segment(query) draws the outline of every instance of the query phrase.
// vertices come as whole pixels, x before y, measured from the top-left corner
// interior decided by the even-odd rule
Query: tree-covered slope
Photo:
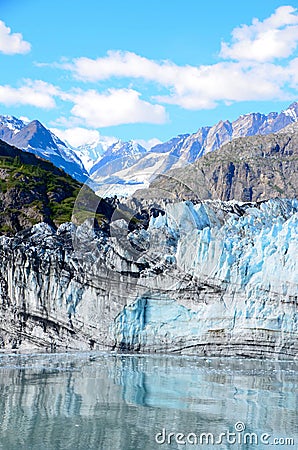
[[[20,150],[0,140],[0,233],[9,235],[42,221],[48,223],[54,227],[71,220],[75,203],[77,207],[77,218],[82,220],[95,215],[104,220],[111,215],[112,208],[105,202],[97,197],[91,190],[72,178],[63,171],[52,164],[34,155]],[[80,204],[78,209],[78,194],[82,192],[83,187],[84,195],[79,195]]]

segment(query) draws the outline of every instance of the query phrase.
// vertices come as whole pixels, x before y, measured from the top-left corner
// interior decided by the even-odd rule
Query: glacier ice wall
[[[63,348],[105,348],[138,351],[169,351],[203,355],[296,356],[298,329],[297,320],[298,292],[297,288],[298,204],[297,200],[274,199],[261,203],[246,203],[210,201],[194,204],[188,201],[166,205],[165,210],[152,213],[148,229],[129,230],[127,222],[122,219],[112,222],[109,232],[94,229],[91,220],[78,227],[65,223],[56,231],[45,224],[39,224],[12,238],[0,237],[0,345],[4,348],[23,348],[29,345],[50,349]]]
[[[297,261],[298,239],[298,202],[294,200],[283,200],[275,199],[259,204],[239,204],[235,202],[206,202],[195,205],[189,202],[168,205],[165,214],[151,218],[149,232],[159,232],[161,252],[171,253],[171,257],[179,274],[176,292],[179,292],[179,281],[188,278],[190,286],[195,283],[198,289],[187,298],[184,291],[180,297],[169,292],[164,299],[159,293],[140,297],[131,305],[127,306],[116,320],[114,331],[120,346],[130,349],[142,348],[174,350],[188,352],[198,351],[207,354],[226,352],[255,355],[274,352],[281,354],[291,351],[294,355],[297,349],[298,323],[298,272]],[[164,234],[174,236],[174,245],[166,247],[162,238]]]

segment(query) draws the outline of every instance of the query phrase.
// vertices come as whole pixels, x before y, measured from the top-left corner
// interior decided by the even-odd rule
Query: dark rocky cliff
[[[136,199],[145,200],[157,198],[182,199],[219,199],[225,201],[234,199],[238,201],[261,201],[276,197],[296,198],[298,190],[298,129],[296,125],[291,125],[280,132],[266,136],[255,136],[235,139],[218,150],[204,156],[196,162],[183,168],[169,171],[159,176],[153,181],[148,189],[136,191],[134,195]]]

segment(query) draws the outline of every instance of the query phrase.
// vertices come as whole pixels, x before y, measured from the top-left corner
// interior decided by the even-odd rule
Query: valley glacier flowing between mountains
[[[297,308],[298,200],[276,199],[256,203],[246,202],[208,200],[194,204],[190,201],[169,203],[162,209],[152,210],[148,227],[129,229],[127,221],[114,217],[108,229],[94,226],[94,221],[89,219],[79,226],[69,223],[62,224],[57,231],[43,222],[10,237],[1,236],[0,291],[0,345],[2,349],[31,349],[40,347],[50,350],[67,350],[110,349],[149,352],[173,352],[186,354],[220,356],[230,355],[285,358],[297,356],[298,317]]]

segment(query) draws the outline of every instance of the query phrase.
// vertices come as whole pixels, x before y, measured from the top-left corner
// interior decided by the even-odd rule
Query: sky
[[[283,109],[298,98],[298,0],[289,2],[253,0],[249,2],[184,0],[108,0],[76,0],[0,0],[0,113],[30,120],[37,119],[73,146],[83,145],[100,138],[108,142],[114,139],[137,140],[147,147],[180,134],[195,132],[201,126],[213,125],[220,120],[235,120],[239,115],[254,112],[266,113]]]

